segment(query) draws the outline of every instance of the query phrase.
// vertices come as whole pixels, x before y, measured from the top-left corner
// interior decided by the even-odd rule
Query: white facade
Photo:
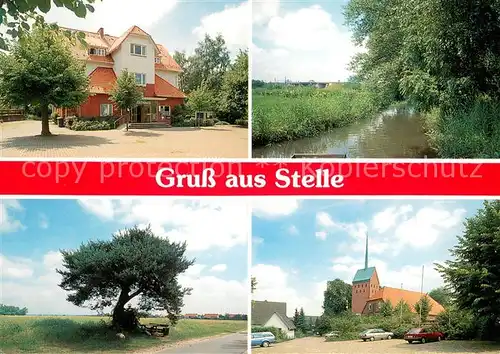
[[[288,339],[294,339],[295,337],[295,332],[293,329],[289,329],[287,326],[280,318],[275,312],[271,317],[264,325],[264,327],[275,327],[281,329],[285,334]]]
[[[156,47],[149,37],[141,36],[132,33],[123,41],[121,45],[112,55],[114,62],[114,70],[117,76],[124,70],[128,70],[131,73],[145,74],[146,84],[155,84],[155,67]],[[131,53],[131,44],[142,46],[146,47],[145,55],[139,55]]]
[[[178,79],[179,75],[177,72],[169,71],[165,71],[161,70],[163,71],[157,71],[156,74],[168,82],[175,87],[178,88],[179,84]]]

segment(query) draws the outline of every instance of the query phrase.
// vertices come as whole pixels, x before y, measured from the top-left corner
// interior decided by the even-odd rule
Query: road
[[[180,343],[173,347],[164,349],[156,354],[171,354],[175,353],[184,354],[188,353],[193,354],[235,354],[242,354],[247,352],[247,333],[237,333],[224,336]]]
[[[444,341],[432,343],[421,344],[417,343],[413,344],[409,344],[405,341],[396,339],[372,342],[350,341],[326,342],[323,338],[313,337],[307,337],[276,344],[268,348],[252,348],[252,354],[272,354],[285,353],[289,354],[310,353],[323,353],[362,354],[366,353],[375,354],[412,354],[416,353],[437,354],[451,353],[456,354],[486,353],[491,354],[496,353],[500,353],[500,346],[485,342],[467,341]]]

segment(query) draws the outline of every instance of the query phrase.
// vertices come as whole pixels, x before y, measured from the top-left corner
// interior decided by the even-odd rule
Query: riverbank
[[[287,141],[316,136],[331,129],[346,126],[360,120],[372,117],[380,110],[372,96],[369,92],[360,88],[347,85],[338,85],[330,89],[319,89],[308,87],[292,87],[258,88],[253,90],[252,144],[255,147]]]
[[[457,109],[446,114],[441,109],[437,108],[423,115],[424,119],[424,125],[430,144],[438,153],[441,158],[500,158],[500,103],[488,101],[477,101],[472,107]]]

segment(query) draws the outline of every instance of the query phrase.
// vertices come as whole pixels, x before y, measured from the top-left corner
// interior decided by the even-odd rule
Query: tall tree
[[[229,123],[233,123],[238,119],[248,119],[248,53],[245,51],[240,51],[234,62],[224,76],[222,85],[220,115],[223,119]]]
[[[120,109],[126,110],[127,113],[126,130],[128,130],[128,125],[133,109],[139,105],[143,98],[143,94],[136,81],[135,74],[130,73],[125,69],[120,75],[117,80],[116,85],[113,89],[111,93],[110,98]]]
[[[308,328],[308,325],[306,321],[305,313],[303,308],[301,307],[298,318],[298,323],[297,327],[304,333],[307,332]]]
[[[297,327],[298,329],[299,323],[299,312],[297,308],[295,308],[295,310],[293,318],[293,322],[296,328]]]
[[[175,323],[183,305],[183,299],[191,290],[183,287],[178,283],[178,276],[187,270],[195,261],[185,258],[186,243],[176,243],[156,236],[149,227],[145,229],[134,227],[120,232],[114,235],[111,240],[90,241],[86,244],[82,244],[78,249],[62,251],[64,268],[56,271],[63,276],[59,286],[70,293],[67,297],[68,301],[78,306],[102,310],[110,306],[114,306],[112,314],[114,326],[124,328],[132,327],[138,322],[134,319],[130,320],[131,312],[124,308],[133,298],[138,298],[138,310],[143,311],[159,310],[166,311],[171,322]]]
[[[453,260],[449,260],[441,265],[436,263],[436,269],[440,272],[448,286],[452,289],[455,301],[460,308],[472,310],[485,320],[490,336],[495,332],[495,327],[500,317],[500,294],[498,290],[500,281],[500,264],[499,260],[500,250],[500,200],[484,201],[483,208],[479,209],[473,217],[466,219],[465,228],[462,235],[458,237],[458,244],[450,250]]]
[[[48,25],[36,25],[32,31],[21,34],[18,42],[13,48],[11,53],[0,54],[0,98],[5,102],[14,106],[25,106],[29,104],[40,107],[42,126],[41,135],[51,135],[49,127],[49,105],[61,107],[74,107],[84,102],[88,96],[88,80],[83,63],[74,58],[68,46],[68,40],[55,27]]]
[[[450,305],[452,301],[452,295],[450,291],[445,287],[439,287],[430,291],[428,295],[433,299],[444,307],[446,307]]]
[[[34,22],[39,24],[44,23],[44,19],[42,13],[48,13],[52,6],[52,2],[58,7],[63,7],[72,12],[79,18],[85,18],[88,12],[94,12],[94,8],[91,4],[95,3],[95,0],[2,0],[0,3],[0,23],[6,25],[8,29],[5,33],[14,39],[23,35],[25,32],[30,30],[30,22]],[[0,31],[0,49],[7,49],[6,37]]]
[[[181,67],[182,71],[179,75],[179,87],[183,92],[187,92],[186,73],[189,69],[189,59],[185,52],[184,51],[180,52],[176,51],[173,55],[173,58],[177,64]]]
[[[324,300],[323,304],[324,314],[327,316],[331,316],[335,315],[340,314],[347,311],[351,308],[352,294],[352,286],[339,279],[335,279],[335,280],[327,282],[327,288],[324,294]]]
[[[414,304],[414,308],[418,316],[419,316],[420,322],[425,322],[427,319],[430,312],[432,308],[432,304],[427,296],[422,296],[417,303]]]
[[[398,317],[400,321],[405,322],[412,318],[413,316],[410,305],[405,301],[402,298],[394,307],[394,315]]]

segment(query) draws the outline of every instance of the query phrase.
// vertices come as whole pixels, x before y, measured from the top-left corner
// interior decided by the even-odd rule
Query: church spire
[[[368,267],[368,233],[366,233],[366,238],[365,255],[365,269],[369,268]]]

